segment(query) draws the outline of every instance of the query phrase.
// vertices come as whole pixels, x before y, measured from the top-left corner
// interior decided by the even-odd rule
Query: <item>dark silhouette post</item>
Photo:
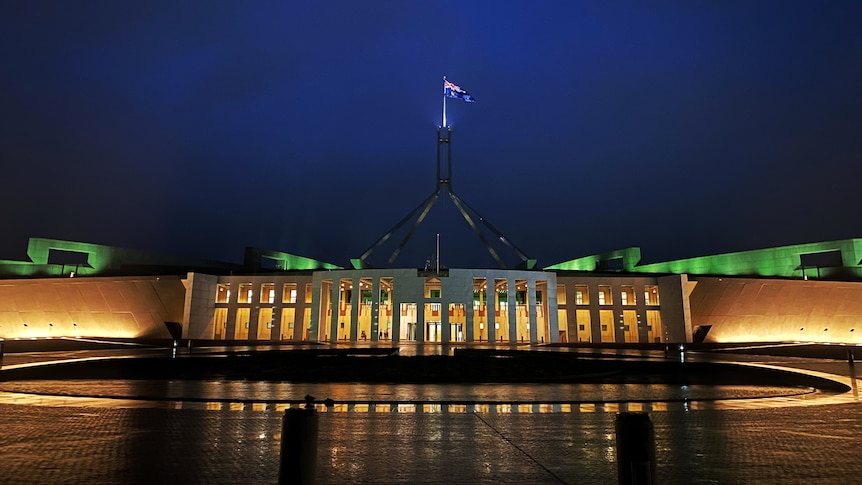
[[[624,412],[617,414],[615,422],[616,442],[616,455],[618,474],[618,484],[623,485],[650,485],[656,483],[656,456],[654,428],[648,414],[641,412]]]
[[[283,421],[279,473],[279,484],[295,484],[308,485],[316,483],[318,427],[318,415],[312,404],[313,398],[304,408],[299,409],[295,408],[286,409]]]

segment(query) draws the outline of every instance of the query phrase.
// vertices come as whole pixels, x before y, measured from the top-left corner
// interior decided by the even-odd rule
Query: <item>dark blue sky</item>
[[[478,102],[449,101],[449,120],[453,128],[453,185],[455,192],[542,265],[628,246],[640,246],[647,261],[772,246],[862,236],[862,1],[654,2],[463,2],[350,1],[294,2],[64,2],[21,1],[0,3],[0,218],[0,257],[22,257],[28,236],[76,240],[232,261],[241,259],[245,245],[282,250],[347,265],[435,189],[436,126],[441,123],[442,75],[468,90]],[[440,200],[395,265],[418,266],[434,251],[436,233],[441,233],[442,261],[451,266],[487,266],[487,254],[448,200]],[[374,254],[385,259],[395,247],[384,246]]]

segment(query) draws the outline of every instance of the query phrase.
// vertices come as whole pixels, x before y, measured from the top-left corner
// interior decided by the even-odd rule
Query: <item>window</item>
[[[228,303],[230,298],[230,283],[224,284],[217,284],[217,293],[215,303]]]
[[[239,285],[239,303],[250,303],[254,300],[252,298],[253,292],[251,283],[243,283]]]
[[[273,303],[275,295],[275,287],[274,283],[266,283],[261,286],[260,303]]]
[[[297,283],[284,283],[283,288],[282,303],[288,303],[295,304],[297,297]]]
[[[623,306],[630,305],[635,305],[636,303],[635,291],[633,286],[625,286],[625,285],[621,287],[621,303]]]
[[[425,298],[436,299],[441,298],[441,282],[440,278],[435,277],[425,278],[424,293]]]
[[[646,285],[644,292],[644,300],[646,305],[652,305],[656,306],[659,305],[659,299],[658,286],[654,285]]]
[[[611,292],[611,286],[601,285],[598,288],[599,305],[611,305],[613,304]]]
[[[558,306],[561,305],[565,305],[566,303],[566,299],[565,286],[563,285],[557,285],[557,302]]]
[[[588,287],[585,285],[578,285],[575,287],[576,295],[575,293],[576,301],[577,305],[589,305],[589,298]]]
[[[528,285],[527,280],[523,279],[516,279],[515,282],[515,295],[516,305],[522,306],[527,304],[528,296]]]

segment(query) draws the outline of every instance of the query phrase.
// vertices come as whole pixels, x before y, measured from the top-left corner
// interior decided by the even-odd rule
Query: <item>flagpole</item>
[[[436,271],[439,276],[440,270],[440,235],[441,234],[437,233],[436,242]]]
[[[444,83],[443,104],[443,110],[442,125],[444,129],[447,125],[445,124],[447,123],[446,116],[446,105],[445,84],[446,78],[444,75],[443,79]]]

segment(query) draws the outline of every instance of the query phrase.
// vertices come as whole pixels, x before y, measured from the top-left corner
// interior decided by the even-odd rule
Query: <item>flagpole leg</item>
[[[443,100],[443,113],[442,126],[445,128],[447,126],[446,113],[446,97],[444,93]]]

